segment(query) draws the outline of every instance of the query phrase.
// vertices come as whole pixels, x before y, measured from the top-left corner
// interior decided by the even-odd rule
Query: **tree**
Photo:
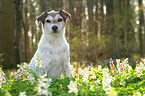
[[[25,5],[23,4],[23,10],[24,12],[23,12],[23,16],[21,17],[22,18],[22,25],[24,30],[24,38],[26,38],[24,39],[24,46],[25,48],[24,49],[25,49],[24,54],[26,55],[24,56],[25,60],[23,61],[28,62],[28,54],[27,54],[28,52],[27,51],[29,51],[27,50],[28,49],[29,42],[28,42],[29,41],[29,38],[28,39],[29,23],[28,23],[28,17],[27,14],[28,14],[28,0],[25,1]],[[25,7],[24,7],[25,6]],[[25,19],[25,20],[24,20]]]
[[[114,13],[113,15],[114,11],[114,9],[113,2],[114,4],[113,0],[107,0],[105,1],[106,9],[106,35],[107,33],[109,37],[109,34],[111,36],[110,41],[113,41],[113,34],[114,36],[113,28],[113,23],[114,25],[113,21],[114,23],[113,19],[115,19],[113,17]],[[109,47],[109,52],[108,53],[113,57],[115,57],[114,51],[111,50],[115,50],[112,48],[115,48],[111,45],[115,45],[113,43],[115,42],[110,42]]]
[[[142,28],[144,24],[143,25],[144,20],[143,9],[143,5],[142,0],[138,0],[139,6],[139,29],[138,27],[139,33],[139,45],[140,55],[143,56],[143,39],[142,30],[143,32]]]
[[[14,42],[14,48],[15,58],[15,62],[16,64],[20,64],[20,58],[19,45],[21,34],[21,26],[22,14],[21,9],[22,11],[22,5],[23,3],[22,2],[24,1],[20,0],[14,0],[15,8],[15,13],[16,17],[15,15],[16,19],[16,34]]]
[[[15,24],[14,15],[14,6],[12,1],[14,0],[1,0],[0,3],[1,7],[0,5],[0,54],[3,53],[4,53],[3,60],[4,58],[4,62],[2,62],[3,67],[6,68],[11,68],[13,67],[15,63],[14,62],[14,46],[13,41],[14,43],[13,39],[14,41],[14,28]]]
[[[41,12],[47,11],[46,10],[46,0],[41,0],[39,1]]]

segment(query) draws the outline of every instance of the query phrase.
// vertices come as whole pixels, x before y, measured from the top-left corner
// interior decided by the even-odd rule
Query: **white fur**
[[[30,65],[30,69],[35,73],[38,75],[39,75],[38,68],[35,66],[36,62],[36,56],[39,52],[40,55],[40,58],[42,65],[46,70],[47,71],[47,75],[52,78],[59,78],[61,77],[61,73],[66,74],[67,77],[69,77],[70,71],[70,65],[69,50],[69,46],[66,40],[64,34],[65,36],[65,23],[63,20],[62,22],[50,23],[45,23],[43,27],[43,32],[42,36],[38,45],[38,48],[35,54],[31,60]],[[53,21],[58,19],[59,18],[63,18],[59,15],[56,15],[55,18],[51,17],[52,16],[47,16],[45,20],[46,21],[48,19]],[[58,26],[58,31],[57,33],[53,33],[52,26],[54,26],[54,25]],[[42,72],[41,74],[43,74]]]

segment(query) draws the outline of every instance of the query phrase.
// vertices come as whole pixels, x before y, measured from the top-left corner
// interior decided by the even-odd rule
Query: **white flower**
[[[70,84],[67,86],[69,90],[68,92],[70,93],[75,92],[73,93],[78,93],[77,84],[78,83],[70,81]]]
[[[134,92],[133,96],[142,96],[142,94],[141,93],[137,91],[138,92]],[[144,95],[143,94],[143,96],[144,96]]]
[[[25,92],[20,92],[19,96],[26,96],[26,92],[24,91]]]
[[[70,67],[71,76],[74,77],[76,76],[75,71],[76,73],[76,70],[73,66],[72,64]]]
[[[120,63],[120,59],[116,59],[118,72],[121,73],[122,72],[121,68],[122,70],[122,67]]]
[[[108,68],[104,68],[103,71],[103,76],[102,83],[103,89],[106,93],[107,95],[110,89],[111,89],[111,85],[110,84],[112,80],[112,76],[109,76],[108,72],[109,74],[109,69]]]
[[[13,74],[13,76],[14,74],[16,78],[18,78],[25,75],[22,73],[26,73],[26,77],[30,72],[30,65],[24,62],[25,63],[20,64],[22,65],[18,65],[16,66],[20,68],[17,70],[18,71]]]
[[[38,80],[38,82],[39,82],[37,86],[38,86],[38,93],[36,94],[41,95],[52,96],[51,92],[48,91],[48,87],[49,88],[52,81],[49,77],[49,79],[45,77],[47,76],[45,75],[41,76],[40,77]]]
[[[84,72],[82,79],[83,79],[83,82],[87,82],[85,83],[89,82],[88,78],[89,80],[88,76],[89,78],[89,74]]]
[[[32,86],[35,81],[36,83],[36,81],[33,75],[33,74],[29,73],[28,76],[27,76],[30,81],[30,82]]]
[[[131,67],[128,62],[128,58],[125,59],[125,60],[120,63],[120,59],[116,59],[117,63],[117,68],[119,73],[123,73],[124,76],[128,74],[130,71],[131,69],[132,71],[132,67]],[[125,70],[126,70],[126,71],[125,72]]]
[[[92,67],[90,72],[89,72],[91,76],[90,77],[90,78],[95,79],[96,78],[95,71],[94,73],[93,69]]]
[[[126,58],[123,63],[124,70],[128,70],[128,71],[132,70],[132,68],[128,63],[128,58]]]
[[[101,71],[102,67],[101,65],[98,65],[98,70]]]
[[[43,65],[42,67],[42,64],[39,53],[37,53],[36,58],[35,65],[39,73],[39,75],[42,75],[47,74],[46,69]]]
[[[94,85],[90,85],[90,90],[91,90],[95,91],[92,89],[96,86]]]
[[[78,69],[79,74],[82,75],[83,74],[83,70],[80,66]]]
[[[96,77],[95,73],[93,73],[91,77],[90,75],[90,78],[95,79]]]
[[[135,69],[137,72],[138,77],[139,77],[144,73],[142,73],[145,66],[141,61],[139,65],[138,63]]]
[[[91,73],[92,72],[88,70],[90,70],[90,67],[85,67],[84,69],[80,68],[78,68],[78,73],[79,71],[80,75],[84,76],[82,77],[83,81],[83,82],[88,83],[89,81],[89,76]]]
[[[98,79],[94,82],[100,84],[101,84],[100,80]]]
[[[5,74],[2,70],[2,68],[0,68],[0,88],[2,88],[2,84],[6,82],[6,80],[4,76],[5,76]]]
[[[120,86],[121,85],[125,86],[125,80],[124,82],[123,77],[120,82]]]

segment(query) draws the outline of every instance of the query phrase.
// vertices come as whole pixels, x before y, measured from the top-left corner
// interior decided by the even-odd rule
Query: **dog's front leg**
[[[66,75],[66,77],[70,77],[70,60],[69,59],[64,62],[64,66],[63,75]]]

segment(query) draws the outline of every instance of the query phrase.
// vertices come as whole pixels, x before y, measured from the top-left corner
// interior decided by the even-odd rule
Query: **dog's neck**
[[[50,44],[56,45],[62,43],[64,41],[66,41],[65,36],[65,28],[64,28],[60,31],[62,32],[54,33],[49,33],[45,31],[47,30],[43,29],[43,33],[41,38],[40,41],[41,43]]]

